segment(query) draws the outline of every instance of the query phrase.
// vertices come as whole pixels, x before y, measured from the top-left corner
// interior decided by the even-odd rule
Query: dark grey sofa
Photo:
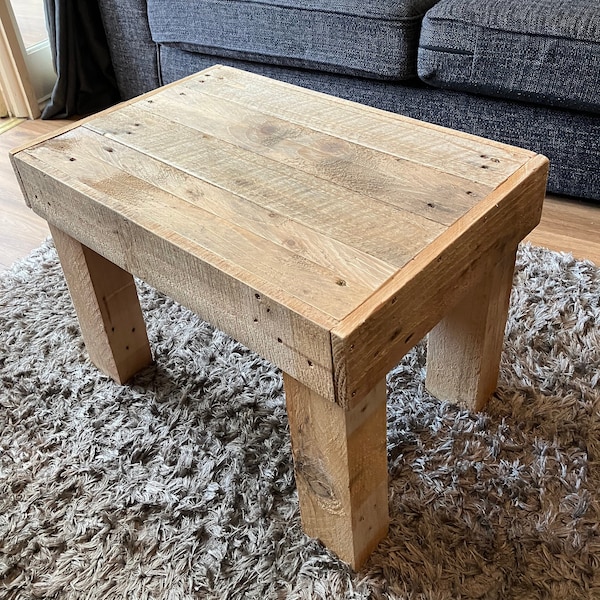
[[[377,107],[544,153],[552,161],[548,187],[550,192],[600,201],[600,4],[587,0],[286,0],[98,0],[121,95],[126,99],[217,63],[231,65]]]

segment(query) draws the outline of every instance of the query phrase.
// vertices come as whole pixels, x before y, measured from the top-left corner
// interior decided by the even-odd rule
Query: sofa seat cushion
[[[287,66],[300,67],[386,79],[405,79],[416,77],[416,60],[420,27],[423,15],[437,0],[337,0],[333,2],[325,0],[207,0],[200,1],[180,0],[148,0],[148,17],[153,40],[159,44],[188,51]]]
[[[586,0],[442,0],[426,14],[419,43],[418,76],[426,82],[440,87],[600,113],[600,3]]]

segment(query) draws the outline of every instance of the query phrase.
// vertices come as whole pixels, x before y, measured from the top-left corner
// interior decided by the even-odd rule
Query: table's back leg
[[[388,530],[388,481],[386,439],[386,382],[382,380],[352,411],[346,411],[336,404],[324,398],[288,375],[284,374],[287,409],[291,432],[295,471],[303,528],[308,535],[319,539],[331,550],[355,569],[359,568]]]
[[[516,247],[500,253],[491,253],[487,260],[481,261],[480,274],[461,300],[428,335],[426,389],[440,399],[460,404],[472,410],[482,410],[496,389],[515,264]]]
[[[152,358],[145,325],[132,275],[120,268],[57,228],[51,225],[50,228],[79,321],[84,342],[92,362],[101,370],[119,383],[124,383],[140,370],[152,362]]]

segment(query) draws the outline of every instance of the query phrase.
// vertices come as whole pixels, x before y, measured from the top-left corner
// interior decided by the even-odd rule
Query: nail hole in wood
[[[337,285],[343,287],[347,285],[346,281],[342,279],[338,279],[336,282]]]

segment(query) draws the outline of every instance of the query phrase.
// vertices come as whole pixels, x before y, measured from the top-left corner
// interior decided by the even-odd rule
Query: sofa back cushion
[[[418,54],[418,76],[428,83],[441,87],[600,113],[600,2],[586,0],[442,0],[429,11],[424,19]]]
[[[187,0],[148,0],[148,17],[153,40],[159,44],[205,54],[287,66],[301,67],[376,78],[401,80],[416,77],[416,60],[420,25],[424,14],[437,0],[307,0],[205,0],[191,2]]]

